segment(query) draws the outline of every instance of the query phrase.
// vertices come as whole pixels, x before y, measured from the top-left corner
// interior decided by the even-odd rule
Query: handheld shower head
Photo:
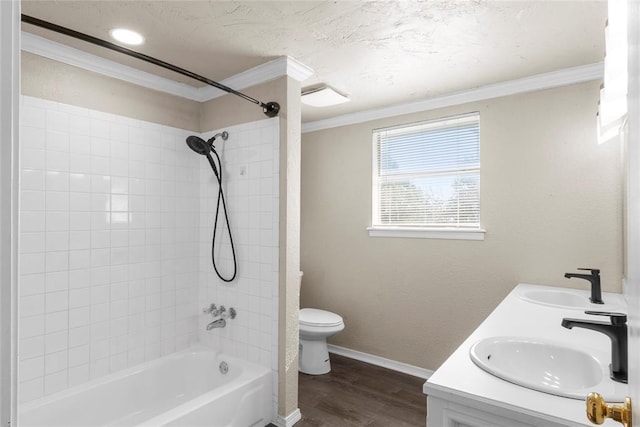
[[[196,136],[192,135],[192,136],[187,137],[186,142],[189,147],[190,148],[197,153],[203,155],[207,155],[212,149],[213,137],[210,141],[206,142],[202,139]]]

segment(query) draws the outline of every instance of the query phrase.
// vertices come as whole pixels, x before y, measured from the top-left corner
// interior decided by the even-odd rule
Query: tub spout
[[[206,326],[206,330],[209,330],[207,331],[217,328],[224,328],[226,325],[226,321],[224,318],[220,318],[210,323]]]

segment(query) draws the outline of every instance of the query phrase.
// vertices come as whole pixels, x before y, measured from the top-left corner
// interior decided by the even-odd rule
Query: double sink
[[[584,399],[590,391],[597,391],[609,401],[622,402],[627,394],[627,385],[610,379],[611,352],[602,353],[597,357],[584,350],[568,346],[562,343],[544,339],[512,336],[497,336],[484,338],[473,345],[470,350],[470,358],[478,367],[499,378],[523,387],[567,398]],[[577,315],[581,315],[586,310],[592,310],[594,305],[585,297],[569,290],[544,288],[529,288],[520,293],[520,299],[529,303],[573,311]],[[623,307],[608,305],[603,305],[598,309],[611,312],[624,311]]]

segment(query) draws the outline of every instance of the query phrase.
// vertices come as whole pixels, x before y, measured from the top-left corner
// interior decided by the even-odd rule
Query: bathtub
[[[18,426],[164,426],[263,427],[271,422],[272,397],[271,372],[266,368],[200,347],[195,347],[109,375],[20,406]],[[229,371],[224,375],[219,367],[225,361]]]

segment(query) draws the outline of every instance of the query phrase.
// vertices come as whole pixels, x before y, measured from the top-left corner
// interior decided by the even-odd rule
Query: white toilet
[[[311,308],[305,308],[300,310],[299,315],[299,371],[306,374],[317,375],[329,373],[331,368],[326,339],[332,336],[343,330],[345,326],[342,317],[337,314],[328,311]]]

